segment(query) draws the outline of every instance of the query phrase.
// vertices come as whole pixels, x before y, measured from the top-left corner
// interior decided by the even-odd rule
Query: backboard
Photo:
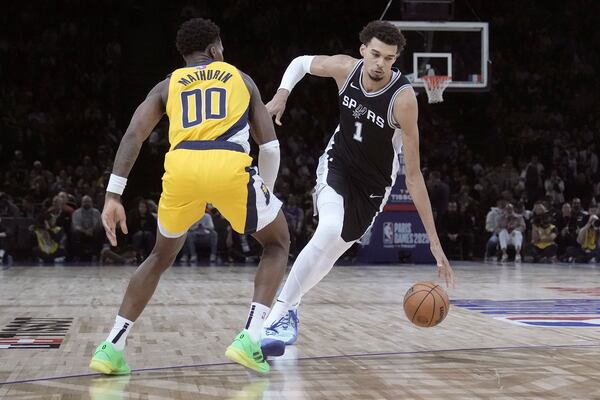
[[[481,91],[489,89],[489,26],[487,22],[439,22],[417,21],[389,21],[400,28],[407,40],[407,44],[397,62],[400,69],[408,78],[416,89],[423,89],[424,85],[421,76],[426,75],[448,75],[453,77],[446,91]]]

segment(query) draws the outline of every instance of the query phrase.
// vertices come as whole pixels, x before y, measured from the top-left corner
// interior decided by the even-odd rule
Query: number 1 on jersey
[[[355,122],[355,132],[353,136],[354,139],[360,142],[364,141],[363,140],[362,133],[362,123],[360,122]]]

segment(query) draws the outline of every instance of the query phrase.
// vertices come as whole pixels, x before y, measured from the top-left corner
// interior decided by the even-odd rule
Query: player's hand
[[[285,110],[287,99],[289,95],[289,91],[285,89],[279,89],[273,98],[266,105],[267,110],[270,116],[275,116],[275,123],[280,126],[282,125],[281,120],[282,115]]]
[[[116,233],[116,226],[119,225],[123,233],[127,234],[128,232],[126,224],[126,217],[125,212],[120,200],[120,196],[109,192],[107,192],[102,214],[102,221],[108,240],[112,246],[117,246]]]
[[[447,287],[455,287],[454,273],[452,268],[449,263],[440,244],[433,244],[433,242],[430,246],[431,251],[433,255],[436,260],[438,271],[438,278],[443,274]]]

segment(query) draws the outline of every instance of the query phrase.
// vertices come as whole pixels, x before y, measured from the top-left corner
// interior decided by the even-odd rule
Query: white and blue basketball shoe
[[[299,321],[297,308],[288,310],[287,314],[286,314],[269,326],[264,327],[261,343],[262,352],[265,357],[270,356],[280,356],[284,354],[286,345],[292,345],[297,341],[298,335],[298,327]]]

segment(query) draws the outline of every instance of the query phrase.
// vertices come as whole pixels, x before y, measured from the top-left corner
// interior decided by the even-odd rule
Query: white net
[[[444,91],[451,81],[451,76],[435,75],[427,75],[420,78],[424,81],[424,85],[428,96],[429,103],[436,103],[443,102],[443,93]]]

